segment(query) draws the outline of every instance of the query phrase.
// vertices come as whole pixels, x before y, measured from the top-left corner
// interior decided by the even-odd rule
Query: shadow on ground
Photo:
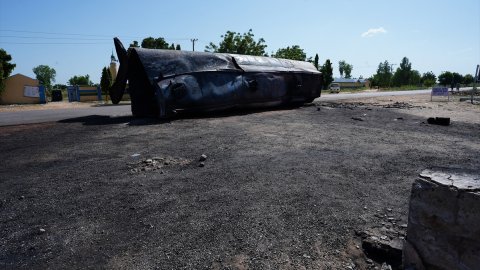
[[[83,125],[92,126],[110,125],[121,124],[127,124],[133,126],[151,125],[160,124],[166,123],[167,122],[154,118],[136,118],[132,116],[119,116],[115,117],[102,115],[89,115],[91,116],[86,116],[74,118],[67,119],[58,121],[60,123],[82,123]]]
[[[199,111],[179,112],[167,119],[163,119],[152,117],[117,116],[95,115],[86,116],[66,119],[58,121],[60,123],[81,123],[84,125],[107,125],[122,124],[124,123],[133,126],[152,125],[156,125],[168,123],[172,121],[184,119],[216,118],[247,115],[269,111],[278,111],[295,109],[302,106],[283,106],[272,108],[261,108],[239,109],[230,109],[219,111],[212,111],[208,112],[204,111]],[[305,104],[304,106],[316,106],[313,104]]]

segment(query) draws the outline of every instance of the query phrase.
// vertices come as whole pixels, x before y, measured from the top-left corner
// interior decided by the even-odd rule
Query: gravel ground
[[[435,166],[453,166],[473,169],[479,166],[480,141],[479,106],[456,102],[431,102],[429,97],[416,96],[333,102],[320,102],[300,108],[265,111],[231,112],[218,115],[187,116],[168,122],[145,119],[97,117],[85,117],[54,123],[0,127],[0,253],[0,266],[9,269],[308,269],[379,269],[382,262],[369,260],[362,251],[361,236],[363,232],[375,232],[391,240],[404,238],[411,184],[423,169]],[[436,116],[451,117],[451,126],[429,125],[425,119]]]

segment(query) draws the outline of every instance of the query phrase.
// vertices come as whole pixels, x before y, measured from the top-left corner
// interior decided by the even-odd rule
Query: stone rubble
[[[128,166],[131,173],[136,173],[150,171],[160,171],[163,175],[164,171],[163,169],[169,166],[185,166],[191,163],[191,160],[186,159],[182,158],[166,157],[154,157],[148,158],[134,163],[130,163]]]

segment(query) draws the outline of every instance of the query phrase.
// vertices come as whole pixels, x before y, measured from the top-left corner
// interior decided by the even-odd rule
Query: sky
[[[339,77],[338,62],[344,60],[353,66],[352,76],[367,78],[375,73],[379,63],[387,60],[397,68],[403,57],[408,57],[413,67],[421,73],[432,71],[438,76],[443,70],[474,75],[476,66],[480,61],[480,0],[338,0],[334,1],[314,0],[244,0],[240,1],[218,0],[177,0],[173,1],[149,0],[126,1],[96,0],[69,1],[63,0],[0,0],[0,46],[11,55],[16,66],[12,74],[20,73],[35,78],[32,69],[39,65],[48,65],[56,70],[56,83],[67,84],[70,77],[88,74],[94,83],[99,83],[102,68],[109,65],[113,48],[113,37],[119,37],[126,47],[134,40],[141,42],[146,37],[163,37],[169,43],[180,44],[182,50],[192,50],[192,38],[198,39],[194,50],[203,51],[210,42],[218,44],[222,35],[229,31],[244,33],[251,29],[256,39],[265,38],[266,52],[270,54],[288,46],[299,45],[310,58],[318,54],[321,64],[330,58],[334,69],[334,77]]]

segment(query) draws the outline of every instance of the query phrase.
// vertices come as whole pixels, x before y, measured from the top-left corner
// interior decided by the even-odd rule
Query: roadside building
[[[351,79],[343,78],[334,78],[334,81],[331,83],[337,83],[339,84],[341,89],[350,88],[359,88],[364,87],[369,88],[370,84],[371,83],[367,80],[365,79],[349,78]]]
[[[22,74],[16,74],[9,77],[5,80],[5,88],[0,97],[0,104],[35,104],[46,103],[45,88],[39,84],[38,80],[29,77]]]

